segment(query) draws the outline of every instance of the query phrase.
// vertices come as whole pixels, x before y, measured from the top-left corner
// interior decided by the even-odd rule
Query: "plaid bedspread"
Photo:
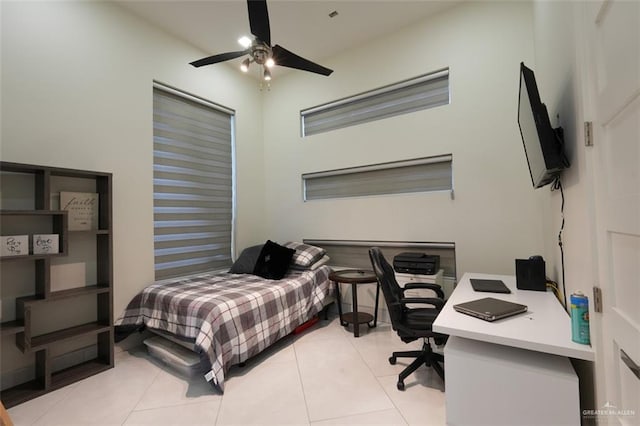
[[[163,280],[144,289],[130,302],[123,315],[115,323],[116,327],[127,328],[137,325],[158,329],[183,337],[193,339],[198,350],[207,355],[211,365],[212,381],[224,391],[224,377],[229,368],[261,352],[322,310],[325,300],[330,294],[329,267],[323,266],[314,271],[290,272],[281,280],[267,280],[257,276],[248,274],[208,273],[168,282]]]

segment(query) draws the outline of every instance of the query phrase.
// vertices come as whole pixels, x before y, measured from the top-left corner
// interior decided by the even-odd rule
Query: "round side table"
[[[330,280],[336,283],[337,304],[341,325],[346,326],[353,323],[354,329],[354,337],[359,337],[359,326],[366,323],[371,329],[377,326],[377,316],[379,297],[379,285],[376,285],[376,294],[374,314],[373,315],[363,312],[358,312],[357,291],[357,284],[377,283],[377,278],[373,272],[368,270],[349,269],[332,272],[329,276]],[[342,283],[352,285],[352,312],[342,314],[340,287],[338,286]]]

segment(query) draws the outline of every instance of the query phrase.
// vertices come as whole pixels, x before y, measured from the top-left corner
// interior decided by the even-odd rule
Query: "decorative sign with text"
[[[33,234],[33,254],[54,254],[59,252],[59,234]]]
[[[98,193],[60,192],[60,209],[68,211],[68,231],[94,230],[98,228]]]
[[[0,236],[0,256],[11,256],[28,255],[29,251],[28,236],[26,235],[18,235],[14,236]]]

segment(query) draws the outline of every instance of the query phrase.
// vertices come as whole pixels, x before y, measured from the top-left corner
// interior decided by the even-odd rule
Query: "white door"
[[[593,120],[594,147],[587,148],[588,162],[592,167],[595,235],[598,284],[603,290],[603,314],[594,314],[595,348],[597,352],[596,379],[598,383],[597,398],[600,421],[605,424],[640,425],[640,373],[637,369],[640,364],[640,0],[583,2],[585,55],[582,61],[585,78],[584,85],[586,93],[584,109],[586,120]]]

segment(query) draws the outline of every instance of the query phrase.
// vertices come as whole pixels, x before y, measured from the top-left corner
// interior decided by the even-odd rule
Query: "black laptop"
[[[453,307],[456,311],[482,319],[490,322],[522,313],[526,312],[528,308],[526,305],[519,304],[495,298],[487,297],[488,298],[479,299],[454,305]]]
[[[482,292],[503,293],[512,293],[502,280],[488,279],[477,279],[471,278],[470,282],[474,291]]]

